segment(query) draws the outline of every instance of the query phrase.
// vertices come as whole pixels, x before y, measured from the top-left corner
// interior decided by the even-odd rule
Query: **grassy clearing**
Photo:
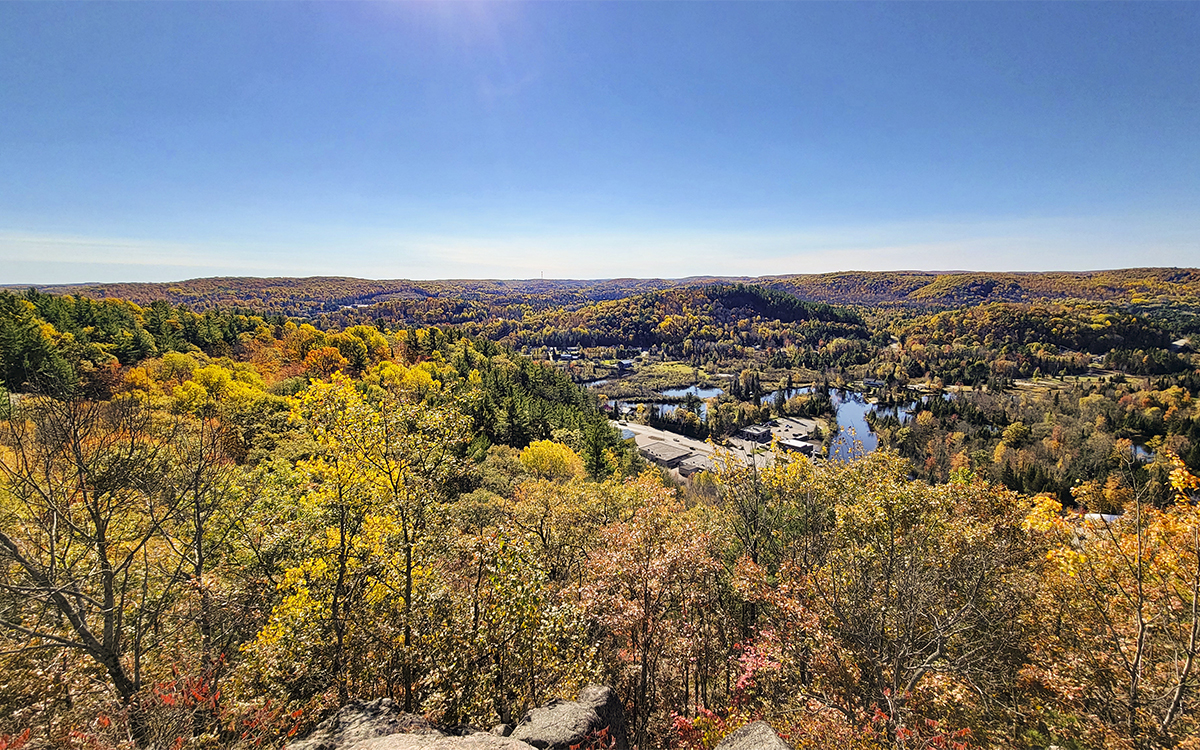
[[[609,398],[628,399],[640,398],[647,399],[660,399],[664,389],[681,388],[697,384],[707,387],[727,387],[727,381],[709,376],[703,371],[697,369],[685,362],[670,361],[652,363],[639,367],[633,374],[613,382],[604,384],[603,391]]]

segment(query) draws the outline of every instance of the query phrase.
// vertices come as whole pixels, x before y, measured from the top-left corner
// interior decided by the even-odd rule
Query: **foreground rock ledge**
[[[714,750],[792,750],[790,746],[780,738],[776,732],[764,721],[757,721],[741,727],[728,735],[718,744]]]
[[[526,713],[510,735],[511,739],[518,740],[541,750],[568,750],[573,745],[578,745],[597,733],[607,728],[614,741],[614,750],[628,750],[623,706],[611,687],[593,685],[582,689],[576,701],[556,700]]]
[[[288,750],[535,750],[568,750],[571,746],[585,743],[601,730],[608,729],[616,750],[628,750],[626,729],[622,705],[610,687],[592,685],[582,690],[577,701],[556,700],[527,712],[508,737],[468,728],[454,728],[453,734],[440,730],[421,717],[403,713],[391,699],[350,703],[318,725],[307,737],[288,746]]]

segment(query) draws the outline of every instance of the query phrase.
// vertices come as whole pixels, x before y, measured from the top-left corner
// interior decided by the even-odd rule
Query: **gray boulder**
[[[338,748],[340,750],[534,750],[529,744],[487,733],[482,732],[461,736],[446,736],[423,734],[395,734],[362,741]]]
[[[716,746],[715,750],[793,750],[765,721],[757,721],[741,727],[728,735]]]
[[[585,744],[602,730],[607,729],[615,750],[628,750],[623,706],[613,690],[605,686],[591,685],[583,689],[576,701],[553,701],[544,706],[532,709],[525,714],[510,735],[510,739],[521,741],[541,750],[568,750],[573,745]]]
[[[365,740],[392,735],[441,737],[442,733],[423,717],[405,713],[388,697],[366,702],[354,701],[341,708],[337,713],[321,722],[306,738],[288,745],[289,750],[343,750]]]
[[[488,733],[464,725],[441,731],[422,717],[404,713],[391,699],[349,703],[317,726],[306,738],[290,744],[287,750],[536,750],[569,750],[570,746],[586,743],[606,728],[616,750],[627,750],[626,732],[622,705],[610,687],[589,686],[581,692],[577,701],[556,701],[528,712],[515,728],[501,724]]]

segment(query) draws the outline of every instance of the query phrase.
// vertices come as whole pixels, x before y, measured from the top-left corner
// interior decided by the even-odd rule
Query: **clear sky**
[[[854,269],[1076,270],[1151,265],[1200,266],[1200,3],[466,3],[45,3],[0,3],[0,283],[167,280],[216,275],[348,275],[375,278],[580,278],[798,273]]]

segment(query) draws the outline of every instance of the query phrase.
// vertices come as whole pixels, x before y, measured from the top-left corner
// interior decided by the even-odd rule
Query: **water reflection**
[[[858,454],[871,452],[878,446],[878,440],[866,420],[867,413],[875,410],[875,405],[868,403],[860,393],[835,389],[830,391],[830,400],[834,405],[839,431],[830,452],[833,460],[848,461]],[[860,448],[856,443],[862,444]]]
[[[665,417],[673,414],[676,410],[690,408],[684,403],[673,403],[650,401],[627,402],[614,399],[606,399],[607,408],[615,413],[619,412],[621,415],[630,414],[636,414],[639,407],[644,405],[652,411],[657,409],[659,415]],[[695,412],[702,422],[707,419],[708,402],[702,401],[697,406]]]
[[[878,439],[867,420],[867,415],[872,414],[875,419],[892,419],[901,426],[911,421],[918,401],[914,400],[895,405],[882,405],[869,403],[861,392],[830,388],[827,392],[835,412],[838,430],[832,449],[831,459],[842,461],[873,451],[878,447]],[[661,417],[668,418],[678,409],[687,408],[687,404],[652,401],[626,402],[608,398],[607,407],[620,415],[633,414],[643,405],[652,410],[656,409]],[[722,389],[691,386],[687,388],[662,390],[662,396],[675,399],[693,395],[702,400],[696,406],[699,418],[703,421],[707,419],[707,402],[703,400],[721,395]],[[775,403],[815,392],[813,385],[769,391],[760,398],[763,403]],[[920,403],[932,398],[953,399],[956,394],[944,393],[939,395],[927,394],[920,396]]]
[[[784,402],[798,395],[808,394],[813,392],[813,387],[808,386],[803,387],[787,388],[769,392],[762,397],[763,403],[776,403],[781,397]]]
[[[702,399],[706,399],[722,395],[724,391],[723,389],[714,387],[702,387],[698,385],[693,385],[685,388],[667,389],[662,391],[661,395],[667,398],[684,398],[690,395],[694,395]]]

